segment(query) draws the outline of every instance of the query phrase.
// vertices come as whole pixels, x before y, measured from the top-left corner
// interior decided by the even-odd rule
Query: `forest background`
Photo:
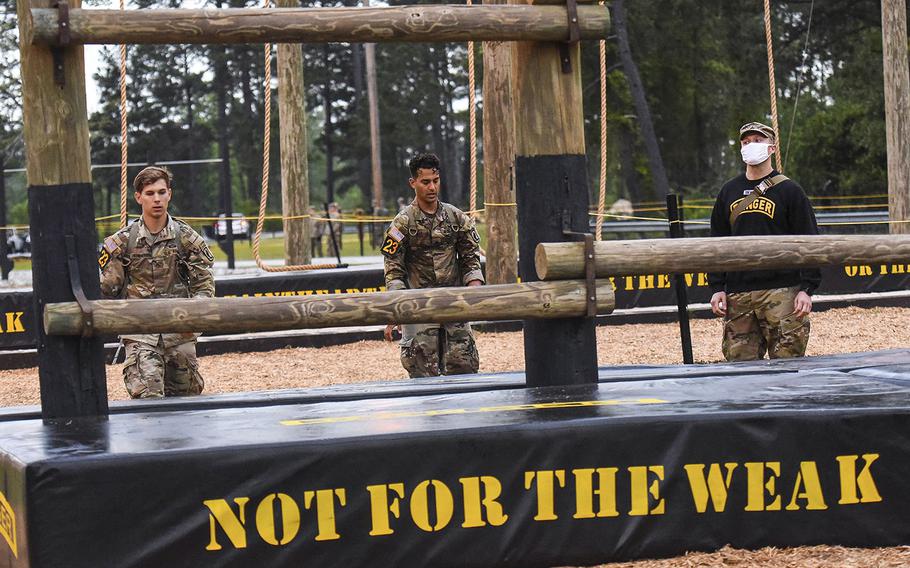
[[[642,0],[625,4],[631,53],[640,72],[669,186],[689,199],[713,197],[722,183],[742,170],[736,129],[752,119],[770,122],[769,83],[762,6],[760,0]],[[816,197],[881,195],[887,192],[880,2],[873,0],[775,0],[772,21],[782,153],[786,173]],[[228,155],[234,211],[256,215],[261,187],[264,58],[262,45],[192,46],[131,46],[128,51],[129,136],[130,161],[202,160]],[[397,197],[410,198],[406,161],[418,150],[436,151],[444,163],[443,200],[467,208],[469,196],[466,44],[377,44],[376,49],[385,208],[394,210]],[[364,49],[361,44],[304,44],[304,78],[307,88],[310,202],[338,201],[345,212],[370,209],[370,145]],[[607,203],[622,197],[636,203],[664,200],[659,180],[654,179],[628,77],[614,35],[607,39]],[[25,167],[21,133],[21,92],[15,0],[2,0],[0,7],[0,162],[8,169]],[[116,45],[105,47],[94,75],[100,96],[90,117],[92,161],[97,164],[120,162],[119,57]],[[177,180],[172,210],[178,215],[205,216],[220,212],[218,164],[172,166]],[[600,179],[600,74],[597,42],[584,42],[581,49],[588,170],[593,204]],[[101,169],[92,172],[97,216],[119,212],[119,170]],[[28,224],[25,174],[11,173],[5,176],[7,223]],[[277,111],[272,113],[272,140],[270,213],[281,213]],[[181,7],[180,0],[130,0],[127,8]],[[482,128],[482,43],[477,43],[478,129]],[[208,0],[204,6],[242,8],[260,4],[245,0]],[[357,0],[300,1],[302,6],[357,6]],[[117,7],[108,0],[84,0],[84,7]],[[479,203],[483,203],[483,176],[479,167]],[[392,5],[421,3],[390,1]]]

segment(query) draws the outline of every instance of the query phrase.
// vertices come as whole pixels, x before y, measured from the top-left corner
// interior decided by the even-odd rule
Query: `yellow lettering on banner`
[[[891,265],[891,273],[894,274],[905,274],[906,272],[906,265],[900,265],[895,264]]]
[[[578,519],[600,517],[615,517],[619,515],[616,504],[616,475],[619,469],[615,467],[607,468],[588,468],[571,470],[575,478],[576,502],[576,510],[572,518]],[[595,494],[598,498],[598,506],[596,512],[593,505]],[[593,481],[595,472],[597,476],[597,484],[596,489]]]
[[[730,462],[723,464],[727,471],[724,477],[721,472],[720,464],[714,463],[709,465],[707,479],[704,473],[705,464],[688,464],[684,466],[697,512],[702,513],[706,512],[709,496],[715,512],[724,512],[733,472],[738,467],[737,463]]]
[[[613,290],[615,291],[617,288],[615,280],[615,276],[610,276],[608,279],[610,283]]]
[[[18,559],[18,553],[17,534],[15,512],[11,505],[4,494],[0,491],[0,532],[6,541],[10,548],[14,557]]]
[[[707,274],[706,272],[702,272],[698,274],[698,281],[697,285],[701,287],[709,285],[708,284]]]
[[[497,500],[502,491],[501,482],[495,477],[489,476],[459,478],[464,490],[464,498],[465,518],[462,528],[473,528],[486,526],[488,521],[491,526],[500,526],[508,520],[508,515],[504,514],[503,507]],[[487,521],[484,520],[484,512],[486,512]]]
[[[256,525],[259,535],[265,542],[274,546],[284,545],[290,542],[299,532],[301,521],[300,510],[296,502],[288,495],[281,493],[268,494],[260,503],[256,512]],[[281,539],[278,538],[275,522],[276,513],[275,508],[276,497],[280,504],[280,517],[282,532]]]
[[[25,313],[21,311],[19,312],[6,312],[5,315],[6,320],[5,331],[7,333],[18,333],[25,332],[25,328],[21,322],[21,316]],[[0,330],[1,333],[5,330]]]
[[[664,466],[637,466],[629,467],[631,487],[631,506],[629,516],[659,515],[665,513],[665,500],[660,498],[659,487],[659,482],[664,480]],[[656,504],[652,509],[650,506],[652,497]],[[652,474],[655,478],[649,485],[649,478]]]
[[[372,527],[369,533],[370,536],[377,536],[390,535],[394,533],[390,525],[389,512],[397,519],[400,518],[400,502],[404,497],[404,487],[403,483],[391,483],[393,484],[374,485],[368,486],[367,489],[370,494],[371,507]],[[396,496],[395,495],[389,503],[389,492],[394,492]]]
[[[664,288],[670,288],[671,286],[669,275],[665,274],[659,274],[657,281],[657,288],[663,289]]]
[[[824,500],[821,486],[816,464],[814,461],[804,461],[800,463],[800,470],[797,474],[790,503],[786,506],[786,510],[799,510],[800,506],[796,503],[797,499],[804,499],[806,502],[806,510],[824,510],[828,508]]]
[[[780,475],[780,462],[749,462],[744,464],[747,470],[747,479],[748,497],[746,511],[776,511],[781,509],[781,498],[776,493],[776,485],[775,481]],[[766,493],[774,498],[772,502],[766,505],[765,495]],[[766,468],[774,474],[768,477],[766,482],[765,473]]]
[[[624,278],[625,288],[623,288],[627,291],[634,290],[634,278],[631,276],[625,276]]]
[[[565,488],[565,470],[546,470],[542,471],[529,471],[525,472],[525,481],[524,488],[529,491],[536,480],[537,512],[534,518],[535,521],[544,521],[557,520],[558,517],[555,512],[555,486],[557,482],[560,488]]]
[[[340,540],[340,536],[337,532],[336,527],[335,497],[337,496],[339,505],[343,507],[346,506],[346,492],[344,488],[337,488],[335,489],[326,489],[314,491],[309,490],[304,492],[304,507],[309,511],[315,496],[316,502],[317,524],[317,531],[316,541]]]
[[[216,522],[228,538],[233,546],[238,549],[246,548],[247,544],[245,526],[245,505],[249,501],[249,497],[241,497],[233,499],[239,510],[236,515],[225,499],[207,500],[202,503],[209,509],[210,531],[210,541],[205,550],[210,551],[221,550],[222,546],[218,542],[216,536]]]
[[[848,277],[866,276],[870,276],[873,274],[872,267],[868,265],[857,265],[853,266],[845,266],[844,268],[846,273]]]
[[[863,454],[862,458],[865,463],[860,473],[856,475],[856,463],[859,455],[839,456],[835,459],[839,462],[841,495],[838,504],[852,504],[878,502],[883,500],[879,493],[870,469],[871,465],[879,458],[879,454]],[[862,493],[860,498],[857,492]]]
[[[411,503],[410,507],[412,519],[417,527],[426,532],[437,532],[446,527],[453,517],[454,511],[454,500],[451,491],[441,480],[426,480],[417,485],[411,495]],[[436,523],[432,525],[430,521],[429,498],[429,489],[433,486],[436,508],[435,506]]]
[[[654,275],[640,275],[638,279],[639,285],[639,289],[643,290],[650,289],[654,289],[654,283],[655,279]]]

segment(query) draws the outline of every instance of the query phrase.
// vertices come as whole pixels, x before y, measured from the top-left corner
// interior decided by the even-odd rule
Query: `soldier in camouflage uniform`
[[[812,307],[811,295],[820,283],[821,275],[818,269],[804,270],[760,270],[708,274],[708,279],[713,291],[711,306],[714,313],[725,318],[722,352],[728,361],[762,359],[767,351],[770,358],[799,357],[805,355],[810,329],[809,315]],[[725,184],[718,195],[711,218],[711,236],[719,236],[819,234],[813,209],[801,187],[772,168],[771,158],[776,150],[774,129],[754,121],[741,127],[740,132],[742,158],[746,165],[745,172]]]
[[[134,180],[135,197],[142,209],[142,216],[104,241],[99,258],[102,294],[106,297],[128,299],[214,297],[213,256],[203,238],[185,223],[170,216],[167,212],[171,194],[171,173],[164,168],[150,167],[141,171]],[[152,398],[168,396],[199,395],[205,385],[199,372],[195,348],[197,333],[125,335],[121,337],[126,349],[126,359],[123,371],[125,386],[132,398]]]
[[[398,214],[390,225],[381,248],[384,257],[385,281],[388,290],[482,285],[484,280],[480,265],[479,236],[470,217],[457,208],[438,200],[440,181],[438,157],[432,154],[420,154],[409,162],[411,177],[408,182],[415,191],[415,200]],[[402,364],[412,378],[452,374],[476,373],[479,367],[479,358],[470,323],[448,323],[444,324],[407,324],[403,326],[400,344]],[[391,342],[394,325],[386,326],[385,337]]]

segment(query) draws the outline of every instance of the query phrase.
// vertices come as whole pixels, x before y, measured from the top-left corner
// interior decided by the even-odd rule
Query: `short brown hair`
[[[149,166],[140,171],[134,180],[133,184],[135,193],[141,192],[144,187],[155,183],[160,180],[164,179],[169,190],[171,188],[172,178],[172,174],[167,168],[158,166]]]

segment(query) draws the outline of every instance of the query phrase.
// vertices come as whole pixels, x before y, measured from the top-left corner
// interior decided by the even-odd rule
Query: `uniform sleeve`
[[[124,247],[120,241],[117,234],[106,239],[102,245],[98,260],[101,273],[100,280],[102,297],[108,299],[116,299],[121,297],[123,287],[125,284],[125,275],[124,262],[122,256]]]
[[[188,284],[190,297],[214,297],[215,291],[213,268],[214,258],[204,239],[192,230],[189,234],[188,252],[186,260]]]
[[[714,237],[732,236],[732,230],[729,220],[729,213],[727,209],[725,200],[723,198],[724,192],[723,187],[717,197],[712,213],[710,223],[710,236]],[[713,293],[724,291],[726,283],[726,272],[714,272],[707,275],[709,285]]]
[[[806,194],[797,183],[795,188],[792,206],[788,208],[788,221],[794,234],[817,235],[819,232],[814,211]],[[821,280],[821,270],[818,268],[800,269],[800,290],[804,291],[811,295],[819,287]]]
[[[384,260],[384,273],[386,289],[390,291],[399,290],[407,288],[407,274],[405,256],[407,233],[407,217],[399,214],[391,223],[381,246],[381,250]]]
[[[481,268],[479,242],[480,244],[480,237],[476,229],[474,221],[467,215],[459,210],[458,214],[459,228],[456,245],[459,259],[461,264],[462,284],[465,285],[474,280],[478,280],[483,283],[486,283]]]

